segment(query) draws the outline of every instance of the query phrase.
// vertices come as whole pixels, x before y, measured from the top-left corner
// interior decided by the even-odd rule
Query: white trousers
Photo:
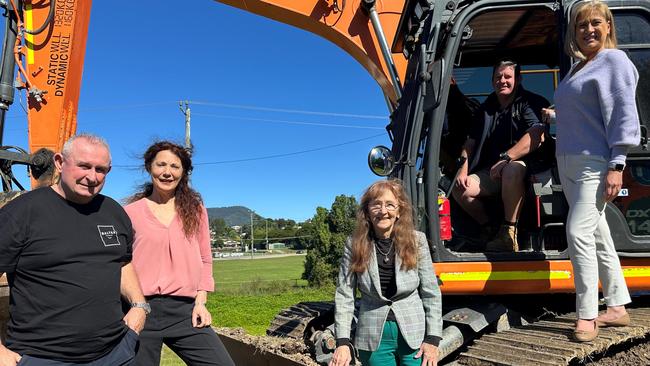
[[[603,197],[606,176],[608,171],[608,162],[604,157],[585,155],[558,155],[557,160],[561,183],[569,205],[569,211],[566,224],[569,256],[572,262],[576,292],[576,311],[579,319],[592,319],[598,317],[598,287],[599,279],[602,285],[604,298],[607,306],[625,305],[631,301],[620,264],[605,216],[604,210],[606,203]]]

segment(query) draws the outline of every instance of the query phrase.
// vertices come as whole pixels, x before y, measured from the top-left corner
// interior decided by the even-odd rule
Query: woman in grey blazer
[[[436,279],[425,234],[414,230],[413,209],[406,194],[398,180],[381,180],[371,185],[362,196],[358,212],[355,232],[346,242],[341,262],[335,299],[336,304],[335,323],[337,347],[329,366],[348,366],[351,361],[351,327],[356,289],[361,294],[358,318],[354,343],[364,366],[414,365],[437,366],[438,348],[442,332],[441,307],[441,295]]]

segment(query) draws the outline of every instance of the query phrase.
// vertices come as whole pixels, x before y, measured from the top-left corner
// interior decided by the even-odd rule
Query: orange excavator
[[[481,364],[562,364],[603,349],[574,347],[557,336],[567,333],[566,321],[546,322],[544,327],[528,327],[489,342],[490,346],[477,344],[459,356],[455,350],[486,331],[499,328],[510,313],[494,296],[481,303],[463,303],[463,295],[525,295],[575,292],[572,267],[568,257],[564,228],[567,206],[553,168],[532,177],[528,187],[519,230],[520,251],[512,253],[486,253],[475,223],[448,196],[458,164],[455,158],[467,132],[472,102],[487,96],[492,63],[506,55],[521,63],[527,88],[550,99],[560,77],[566,74],[572,62],[562,51],[569,13],[578,0],[217,0],[223,3],[306,30],[333,42],[356,59],[376,81],[384,93],[391,119],[386,128],[393,146],[372,148],[369,158],[370,169],[381,176],[400,177],[416,208],[419,228],[427,234],[437,277],[446,302],[457,304],[444,315],[445,331],[441,347],[441,357],[452,354],[462,362]],[[0,133],[6,111],[13,101],[14,86],[28,95],[29,152],[43,147],[58,151],[67,137],[74,135],[91,0],[5,0],[6,27],[0,81]],[[605,210],[630,291],[650,291],[650,153],[647,148],[647,126],[650,116],[650,0],[623,1],[607,0],[616,20],[619,48],[625,51],[641,73],[637,99],[643,142],[629,153],[622,192]],[[11,152],[3,147],[0,151],[0,165],[5,191],[17,183],[10,170],[13,164],[36,165],[27,152]],[[318,360],[325,362],[331,345],[331,326],[319,325],[320,338]],[[611,338],[604,347],[648,334],[650,328]],[[650,325],[647,312],[631,310],[632,316]],[[551,139],[555,128],[552,124],[547,131]]]
[[[5,114],[14,99],[14,88],[26,92],[28,103],[28,135],[29,151],[34,152],[42,148],[60,152],[64,142],[76,132],[76,121],[91,4],[91,1],[72,1],[68,0],[36,1],[9,0],[4,3],[6,23],[2,53],[2,64],[0,70],[0,145],[4,145],[3,139]],[[1,170],[4,191],[11,190],[12,183],[22,187],[12,174],[11,164],[25,164],[32,167],[32,171],[49,163],[38,156],[30,155],[18,147],[3,146],[0,150],[0,158],[5,162]],[[13,149],[19,152],[9,151]]]

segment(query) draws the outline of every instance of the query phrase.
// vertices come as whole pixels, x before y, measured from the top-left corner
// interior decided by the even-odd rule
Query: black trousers
[[[27,355],[23,355],[17,366],[102,366],[132,366],[134,363],[134,358],[138,341],[138,335],[133,331],[129,329],[122,339],[109,353],[94,361],[83,363],[79,363],[65,362],[46,359],[36,357]]]
[[[162,346],[163,343],[178,355],[187,365],[194,366],[235,366],[227,351],[215,332],[210,327],[200,328],[192,327],[191,316],[194,305],[194,299],[185,297],[161,296],[147,298],[152,308],[152,312],[147,318],[144,329],[141,333],[139,339],[140,343],[136,358],[136,366],[159,366]]]

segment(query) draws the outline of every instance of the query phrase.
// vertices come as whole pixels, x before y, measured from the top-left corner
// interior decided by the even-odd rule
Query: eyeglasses
[[[369,210],[374,213],[381,212],[384,207],[387,211],[392,212],[398,209],[398,205],[394,203],[387,203],[385,204],[381,203],[377,203],[369,206]]]

